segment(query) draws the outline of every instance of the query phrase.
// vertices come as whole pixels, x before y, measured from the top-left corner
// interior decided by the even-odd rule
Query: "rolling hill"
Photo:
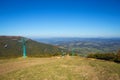
[[[120,48],[120,38],[53,38],[41,39],[37,38],[39,39],[34,39],[34,40],[42,42],[47,43],[58,46],[60,47],[68,50],[71,51],[74,49],[74,52],[82,55],[90,53],[110,53],[108,52],[112,53],[116,53]]]
[[[16,36],[0,36],[0,58],[9,58],[16,57],[20,57],[23,55],[22,52],[23,54],[22,49],[22,43],[20,42],[21,38],[22,38],[24,37]],[[53,56],[61,54],[61,49],[59,47],[51,45],[38,42],[37,42],[33,40],[25,38],[27,39],[26,43],[27,49],[26,47],[27,52],[27,56],[30,57],[40,57],[51,56],[55,55]]]

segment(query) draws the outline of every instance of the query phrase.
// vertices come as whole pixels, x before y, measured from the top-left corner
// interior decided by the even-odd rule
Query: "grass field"
[[[0,80],[120,80],[120,64],[119,64],[112,62],[99,60],[93,59],[84,58],[80,57],[73,57],[68,56],[61,58],[57,57],[49,58],[27,58],[25,59],[21,58],[5,60],[0,60]]]

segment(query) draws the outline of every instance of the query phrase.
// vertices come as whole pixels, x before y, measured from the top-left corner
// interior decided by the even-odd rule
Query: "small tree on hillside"
[[[120,62],[120,49],[119,49],[116,55],[115,63],[116,62]]]

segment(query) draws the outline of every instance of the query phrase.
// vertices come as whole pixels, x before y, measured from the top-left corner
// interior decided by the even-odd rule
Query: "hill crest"
[[[0,36],[0,57],[18,57],[22,56],[22,43],[19,42],[19,40],[22,40],[20,39],[24,37],[18,36]],[[46,56],[59,55],[61,51],[61,49],[59,47],[43,43],[37,42],[31,39],[26,38],[28,39],[26,43],[27,49],[27,56],[32,57],[42,57]],[[4,46],[8,45],[7,46],[7,47]]]

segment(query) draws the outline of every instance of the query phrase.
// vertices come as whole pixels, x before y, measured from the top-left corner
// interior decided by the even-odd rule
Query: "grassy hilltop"
[[[112,62],[100,60],[86,58],[76,57],[72,57],[68,56],[59,58],[61,57],[45,58],[28,58],[24,59],[22,58],[14,59],[4,60],[0,60],[0,80],[120,80],[120,64],[119,64]]]
[[[0,58],[6,58],[21,57],[22,55],[22,43],[18,42],[20,41],[22,37],[18,36],[0,36]],[[26,41],[27,49],[27,56],[32,57],[40,57],[45,56],[43,57],[47,56],[50,56],[57,55],[61,54],[61,49],[56,46],[51,45],[38,42],[34,41],[30,39],[28,39],[27,43]]]

